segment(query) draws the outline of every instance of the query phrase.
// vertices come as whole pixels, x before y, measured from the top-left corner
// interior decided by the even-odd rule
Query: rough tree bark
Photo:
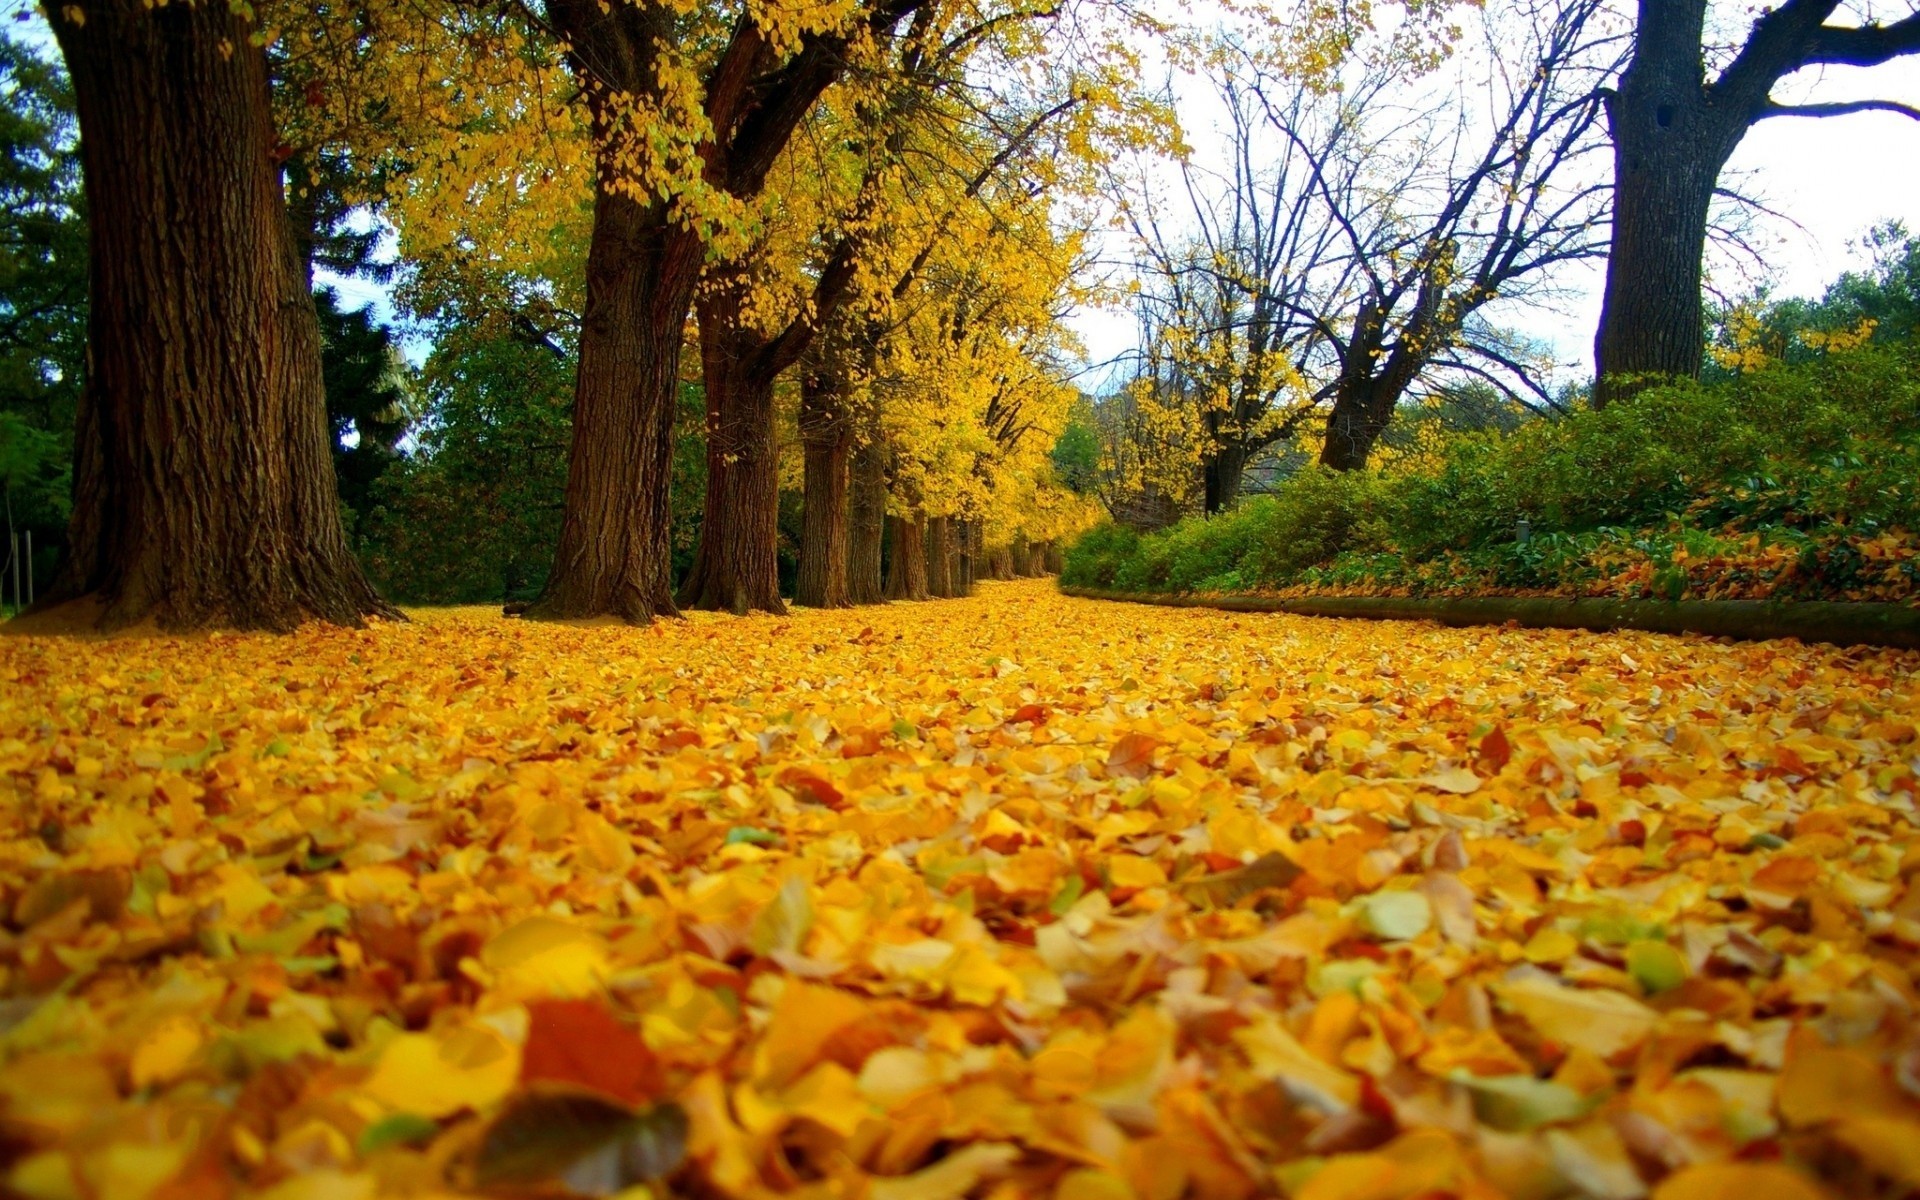
[[[679,599],[682,606],[743,614],[752,610],[784,613],[778,582],[778,463],[774,424],[774,382],[787,363],[773,340],[739,319],[748,283],[736,273],[724,272],[701,292],[697,305],[700,316],[702,365],[706,391],[707,481],[700,539]]]
[[[1238,496],[1249,456],[1246,446],[1238,442],[1218,443],[1204,468],[1204,511],[1211,516],[1230,508]]]
[[[927,594],[933,598],[952,598],[955,594],[952,572],[952,555],[949,517],[928,517],[925,524],[924,549]]]
[[[917,511],[912,517],[904,518],[888,514],[885,519],[886,534],[888,541],[888,569],[885,582],[885,595],[888,600],[923,600],[929,598],[925,545],[927,519]]]
[[[698,227],[673,218],[672,207],[631,177],[632,163],[646,157],[634,143],[649,135],[640,101],[659,96],[661,56],[679,42],[675,6],[650,0],[607,7],[597,0],[546,0],[544,17],[569,45],[569,58],[588,102],[598,166],[574,413],[574,436],[560,540],[546,590],[527,615],[554,618],[614,616],[636,623],[675,612],[671,589],[668,492],[672,433],[682,336],[707,248]],[[881,0],[863,8],[858,28],[804,35],[796,48],[770,38],[749,16],[742,16],[703,81],[702,105],[711,133],[699,148],[706,182],[739,199],[757,197],[783,148],[822,94],[846,69],[852,39],[883,35],[922,0]],[[727,607],[756,606],[761,585],[708,587],[703,578],[698,597],[721,596]]]
[[[594,219],[587,258],[585,308],[581,328],[565,506],[554,566],[542,597],[526,611],[529,617],[561,619],[610,615],[635,624],[676,612],[672,598],[669,494],[673,420],[684,324],[702,261],[698,241],[665,224],[653,207],[644,206],[603,178],[594,196]]]
[[[76,429],[75,494],[67,561],[27,622],[39,628],[156,626],[167,631],[215,626],[287,630],[310,618],[357,626],[366,615],[398,616],[370,587],[344,540],[328,444],[318,326],[286,213],[277,167],[264,52],[252,43],[253,24],[224,4],[152,6],[135,0],[81,0],[49,12],[72,82],[82,136],[82,167],[91,225],[89,369]]]
[[[1840,7],[1840,0],[1794,0],[1761,9],[1745,40],[1716,78],[1708,81],[1703,42],[1706,0],[1640,0],[1633,55],[1606,107],[1615,153],[1615,189],[1611,247],[1600,323],[1596,336],[1595,408],[1630,394],[1663,376],[1695,377],[1701,371],[1703,348],[1702,262],[1710,207],[1720,171],[1752,124],[1774,116],[1827,117],[1880,108],[1920,119],[1920,109],[1883,100],[1787,105],[1772,100],[1771,88],[1786,75],[1814,65],[1872,66],[1920,51],[1920,11],[1891,24],[1825,25]]]
[[[1704,352],[1702,265],[1709,214],[1720,171],[1748,126],[1750,118],[1712,103],[1703,85],[1700,47],[1705,3],[1643,3],[1634,56],[1607,108],[1614,150],[1614,213],[1602,312],[1594,346],[1599,373],[1592,402],[1598,408],[1662,376],[1698,376]]]
[[[887,450],[875,429],[854,450],[847,513],[848,535],[847,575],[847,596],[850,603],[855,605],[878,604],[886,599],[882,574],[883,548],[886,526],[887,481],[886,476]]]
[[[1011,580],[1015,577],[1013,567],[1012,554],[1010,546],[999,546],[988,552],[988,578],[1001,581]]]
[[[854,436],[853,423],[846,409],[845,384],[824,364],[813,364],[803,375],[799,429],[803,450],[804,517],[794,602],[811,607],[849,607],[853,602],[850,591],[848,496]]]

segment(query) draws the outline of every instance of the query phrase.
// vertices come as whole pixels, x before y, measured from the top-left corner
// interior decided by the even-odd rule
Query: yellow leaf
[[[483,1110],[498,1102],[515,1086],[520,1068],[520,1050],[492,1030],[480,1025],[459,1026],[443,1034],[398,1033],[386,1045],[371,1077],[363,1087],[366,1095],[393,1110],[437,1119],[465,1109]]]
[[[601,990],[610,966],[605,942],[577,925],[549,916],[532,916],[498,933],[483,946],[480,961],[498,976],[502,990],[514,995],[588,996]]]
[[[1602,989],[1581,989],[1534,976],[1501,984],[1495,990],[1502,1001],[1529,1022],[1544,1037],[1566,1047],[1579,1047],[1606,1060],[1638,1046],[1660,1026],[1661,1014],[1623,993]]]

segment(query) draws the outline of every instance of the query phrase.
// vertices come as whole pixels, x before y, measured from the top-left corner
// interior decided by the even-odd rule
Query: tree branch
[[[1920,121],[1920,108],[1892,100],[1870,99],[1866,100],[1797,104],[1789,105],[1770,101],[1760,112],[1758,119],[1774,117],[1796,117],[1819,118],[1847,115],[1867,111],[1884,111],[1896,113]]]

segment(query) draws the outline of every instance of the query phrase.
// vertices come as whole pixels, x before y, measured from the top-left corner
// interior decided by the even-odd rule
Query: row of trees
[[[1113,7],[910,0],[837,6],[622,4],[263,6],[253,9],[90,0],[48,14],[72,80],[91,240],[90,360],[75,405],[69,556],[40,608],[90,625],[271,626],[392,614],[351,554],[339,498],[367,530],[398,517],[376,478],[393,460],[403,407],[367,379],[336,378],[311,294],[315,267],[364,269],[369,210],[396,229],[405,273],[398,296],[446,336],[426,371],[447,407],[414,430],[405,478],[444,456],[443,499],[458,487],[458,413],[461,367],[505,339],[571,367],[571,393],[547,430],[569,438],[553,563],[531,615],[646,620],[682,606],[777,610],[782,404],[796,408],[806,512],[796,598],[820,606],[950,592],[989,562],[1009,572],[1085,519],[1086,504],[1054,481],[1048,454],[1074,397],[1063,381],[1071,349],[1060,327],[1079,254],[1072,213],[1106,145],[1141,124],[1120,86],[1130,74]],[[690,393],[698,400],[704,501],[675,601],[677,416]],[[325,404],[334,391],[366,394],[352,412]]]
[[[1229,27],[1193,40],[1180,64],[1221,115],[1219,145],[1181,160],[1171,186],[1155,188],[1153,165],[1121,178],[1141,354],[1128,386],[1092,414],[1106,445],[1105,493],[1111,505],[1151,523],[1190,506],[1217,513],[1242,493],[1250,464],[1281,470],[1312,457],[1333,470],[1363,467],[1408,402],[1496,397],[1524,415],[1562,413],[1579,395],[1551,383],[1551,351],[1501,326],[1500,316],[1564,296],[1569,264],[1604,258],[1608,274],[1590,403],[1599,407],[1656,377],[1699,374],[1703,364],[1702,256],[1711,233],[1739,240],[1743,213],[1714,204],[1720,171],[1747,128],[1765,117],[1841,115],[1875,107],[1920,114],[1885,101],[1791,106],[1769,98],[1783,77],[1818,64],[1872,65],[1920,48],[1920,15],[1884,25],[1859,23],[1836,3],[1797,1],[1767,12],[1731,47],[1709,26],[1706,0],[1642,0],[1632,18],[1604,0],[1545,0],[1462,15],[1462,28],[1445,61],[1424,75],[1402,25],[1363,35],[1329,79],[1295,72],[1260,36]]]
[[[372,211],[398,233],[404,303],[443,331],[468,324],[554,353],[571,376],[555,554],[532,615],[646,620],[682,606],[777,611],[782,404],[792,410],[805,508],[796,598],[830,606],[920,590],[911,564],[1059,533],[1084,511],[1047,453],[1069,421],[1061,311],[1074,300],[1084,206],[1121,150],[1156,144],[1157,111],[1130,94],[1143,62],[1128,40],[1169,33],[1135,6],[1086,0],[901,0],[685,5],[672,0],[203,5],[80,0],[48,11],[71,80],[90,242],[87,359],[45,371],[50,403],[74,408],[68,555],[41,607],[91,625],[270,626],[391,614],[354,557],[338,501],[365,516],[403,430],[379,365],[330,380],[314,270],[367,265]],[[1644,375],[1699,370],[1699,257],[1718,170],[1751,123],[1775,114],[1832,115],[1874,102],[1794,108],[1770,99],[1776,81],[1811,64],[1870,65],[1920,48],[1920,17],[1852,24],[1837,0],[1794,0],[1766,12],[1726,54],[1709,46],[1705,0],[1642,0],[1630,31],[1593,0],[1543,3],[1487,20],[1485,46],[1450,50],[1484,70],[1471,95],[1399,107],[1389,79],[1430,68],[1449,11],[1420,5],[1375,33],[1349,20],[1276,23],[1241,11],[1241,30],[1168,43],[1219,87],[1235,145],[1224,191],[1187,178],[1188,209],[1171,225],[1147,202],[1124,209],[1142,248],[1146,371],[1118,418],[1199,462],[1209,508],[1236,495],[1248,462],[1309,419],[1325,419],[1320,457],[1333,467],[1362,464],[1415,381],[1469,376],[1542,410],[1560,403],[1529,371],[1532,349],[1491,326],[1481,310],[1610,242],[1596,405]],[[676,466],[689,383],[696,384],[703,446],[697,533],[676,581]],[[1610,145],[1613,186],[1583,178],[1581,163]],[[57,161],[28,185],[40,196],[73,184]],[[419,446],[452,436],[429,420]]]

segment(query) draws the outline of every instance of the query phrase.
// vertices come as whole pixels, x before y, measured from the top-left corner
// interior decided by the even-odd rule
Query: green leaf
[[[778,835],[750,826],[737,826],[729,830],[724,840],[724,845],[734,845],[744,843],[758,845],[775,845],[780,840]]]
[[[903,719],[897,719],[892,726],[892,732],[900,740],[912,740],[918,738],[919,734],[918,728]]]
[[[1677,949],[1665,941],[1640,940],[1629,944],[1625,956],[1628,972],[1648,994],[1654,994],[1674,989],[1685,982],[1689,974],[1687,962]]]
[[[412,1113],[396,1113],[366,1127],[355,1144],[359,1155],[364,1158],[390,1147],[402,1145],[417,1145],[428,1140],[439,1131],[438,1122]]]
[[[1471,1093],[1477,1119],[1492,1127],[1507,1132],[1526,1132],[1544,1125],[1571,1121],[1585,1115],[1601,1097],[1585,1097],[1565,1085],[1524,1075],[1480,1077],[1457,1071],[1450,1077]]]

